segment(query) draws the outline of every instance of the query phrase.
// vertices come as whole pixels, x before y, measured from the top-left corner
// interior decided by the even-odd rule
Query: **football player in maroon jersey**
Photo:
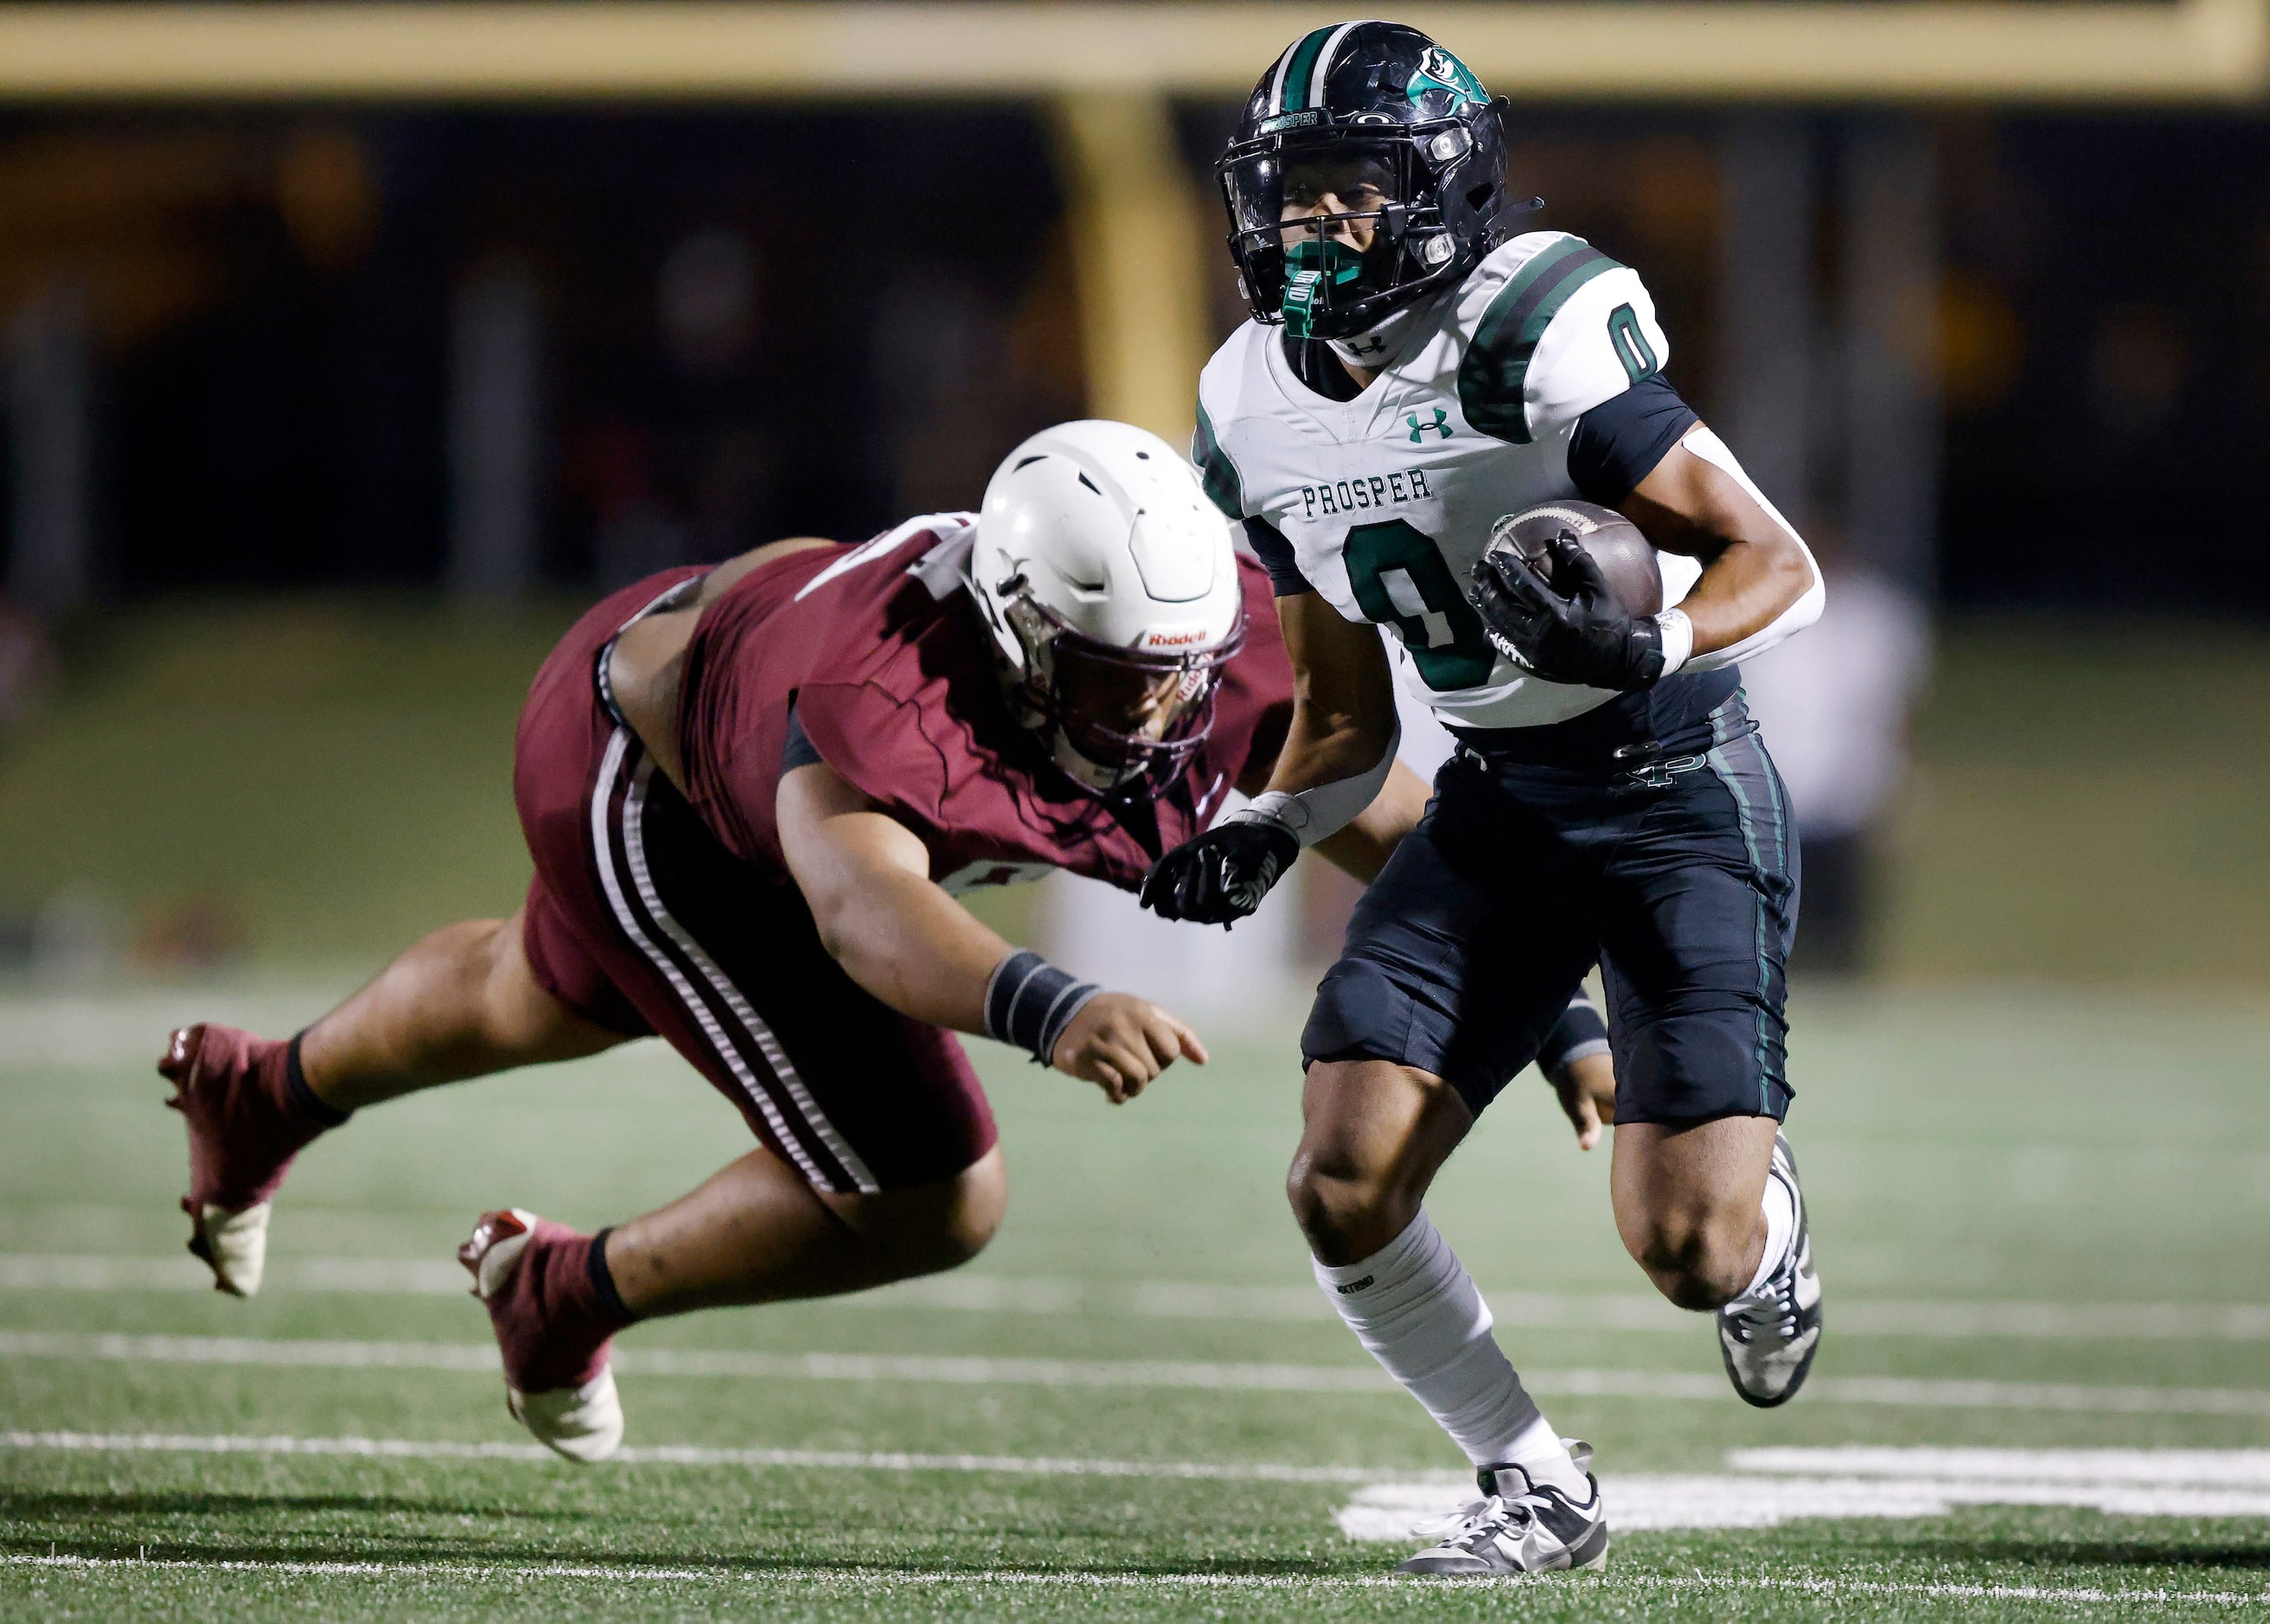
[[[516,916],[444,928],[293,1039],[273,1042],[209,1023],[174,1033],[162,1066],[189,1128],[192,1244],[225,1292],[257,1290],[271,1202],[297,1151],[357,1109],[422,1089],[661,1034],[740,1109],[760,1145],[679,1201],[591,1236],[513,1208],[484,1215],[462,1251],[502,1347],[511,1411],[562,1456],[593,1461],[617,1447],[623,1422],[607,1360],[612,1336],[641,1317],[844,1292],[959,1265],[986,1244],[1004,1210],[1003,1164],[986,1099],[952,1031],[994,1036],[1124,1102],[1176,1061],[1207,1057],[1189,1025],[1139,997],[1098,989],[1005,942],[953,900],[955,892],[1066,869],[1133,890],[1155,858],[1205,828],[1231,790],[1266,782],[1289,718],[1293,690],[1264,572],[1241,560],[1191,467],[1161,440],[1123,424],[1083,421],[1042,433],[1019,447],[991,479],[981,514],[926,515],[856,547],[806,538],[771,543],[715,568],[671,570],[606,598],[576,624],[538,672],[517,732],[515,794],[536,872]],[[1319,849],[1367,880],[1421,809],[1424,786],[1399,770],[1368,812]]]

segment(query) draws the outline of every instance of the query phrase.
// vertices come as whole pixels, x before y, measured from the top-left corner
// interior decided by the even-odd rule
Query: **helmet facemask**
[[[1360,127],[1346,131],[1306,130],[1248,145],[1265,149],[1224,159],[1220,177],[1233,226],[1230,247],[1255,311],[1283,323],[1295,337],[1340,338],[1364,332],[1469,269],[1479,255],[1459,243],[1435,197],[1436,182],[1464,160],[1475,145],[1463,121],[1452,120],[1381,136]],[[1340,208],[1329,215],[1306,211],[1327,194]]]
[[[1005,691],[1018,722],[1041,737],[1058,768],[1082,790],[1105,798],[1150,800],[1176,782],[1211,730],[1219,672],[1243,643],[1243,627],[1209,649],[1184,651],[1121,649],[1085,636],[1037,600],[1020,575],[998,587],[1008,625],[1023,654],[1021,671],[1002,660]]]

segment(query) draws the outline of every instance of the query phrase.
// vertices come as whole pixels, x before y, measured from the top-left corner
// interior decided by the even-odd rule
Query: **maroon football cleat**
[[[181,1204],[194,1227],[188,1248],[212,1269],[217,1290],[245,1297],[256,1294],[263,1274],[270,1203],[298,1152],[343,1116],[324,1119],[294,1100],[288,1075],[291,1046],[219,1025],[199,1024],[174,1031],[157,1069],[175,1086],[167,1104],[186,1118],[190,1157],[190,1190]]]
[[[588,1262],[592,1238],[517,1208],[484,1213],[456,1256],[474,1278],[473,1292],[487,1307],[506,1371],[508,1412],[545,1445],[569,1460],[589,1465],[614,1453],[624,1435],[624,1418],[608,1358],[614,1325],[594,1303]]]

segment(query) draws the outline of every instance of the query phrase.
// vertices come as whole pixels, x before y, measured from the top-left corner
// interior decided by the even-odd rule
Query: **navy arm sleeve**
[[[1609,1049],[1608,1035],[1604,1020],[1586,994],[1580,990],[1550,1032],[1539,1051],[1536,1064],[1549,1079],[1557,1079],[1557,1074],[1574,1062]]]
[[[1293,596],[1315,590],[1301,572],[1291,546],[1283,535],[1264,519],[1254,517],[1243,521],[1247,541],[1268,573],[1277,597]]]
[[[1588,501],[1612,508],[1622,501],[1700,419],[1658,373],[1643,378],[1631,387],[1578,417],[1568,453],[1568,471],[1579,494]]]

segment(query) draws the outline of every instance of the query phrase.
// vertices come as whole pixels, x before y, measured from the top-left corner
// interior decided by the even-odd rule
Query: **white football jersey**
[[[1497,517],[1577,493],[1566,465],[1578,417],[1661,368],[1669,347],[1638,274],[1565,233],[1534,233],[1505,242],[1394,342],[1395,359],[1353,401],[1333,402],[1302,383],[1284,351],[1281,328],[1248,321],[1228,340],[1202,372],[1194,456],[1217,503],[1237,517],[1263,519],[1286,539],[1306,581],[1349,620],[1374,620],[1404,645],[1423,701],[1448,725],[1490,729],[1552,724],[1613,699],[1611,691],[1546,682],[1497,656],[1463,590]],[[1693,559],[1658,553],[1666,604],[1680,601],[1701,571]]]

